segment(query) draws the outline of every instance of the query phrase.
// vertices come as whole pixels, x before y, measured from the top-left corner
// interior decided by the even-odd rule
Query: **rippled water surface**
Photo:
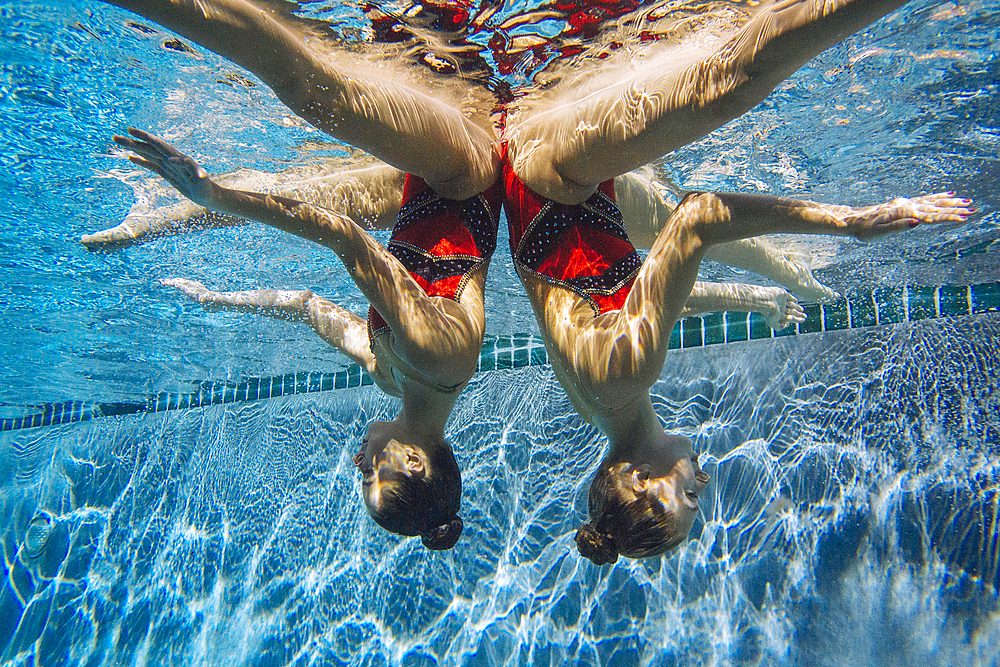
[[[601,455],[604,440],[576,416],[547,366],[480,373],[460,401],[448,433],[464,472],[465,535],[455,550],[441,555],[377,529],[358,501],[360,483],[349,461],[369,419],[391,417],[395,404],[369,387],[0,433],[0,527],[5,569],[0,594],[0,663],[14,665],[600,664],[605,665],[999,665],[1000,627],[997,515],[1000,449],[1000,314],[984,314],[672,351],[653,401],[667,428],[690,435],[712,479],[691,541],[665,558],[597,567],[577,556],[571,536],[586,514],[586,483]],[[303,328],[261,318],[203,311],[158,285],[160,277],[183,276],[224,288],[308,288],[360,311],[364,301],[330,253],[257,225],[161,239],[113,253],[88,253],[78,236],[120,222],[137,197],[165,197],[159,186],[113,152],[109,136],[133,125],[162,134],[217,172],[351,159],[352,153],[294,118],[253,76],[127,12],[93,2],[0,1],[0,332],[0,418],[15,416],[43,402],[141,400],[153,391],[188,391],[194,382],[344,368],[346,361]],[[954,189],[974,199],[980,213],[966,226],[927,228],[873,244],[788,237],[779,242],[813,253],[817,276],[845,295],[893,285],[965,285],[1000,281],[997,245],[1000,3],[918,1],[817,57],[750,113],[652,166],[666,187],[728,189],[863,205],[913,193]],[[645,50],[707,38],[746,10],[740,3],[354,4],[270,2],[323,36],[330,48],[401,59],[415,72],[461,81],[483,101],[505,102],[571,73],[644,56]],[[506,252],[496,253],[488,287],[489,333],[537,332]],[[706,264],[706,276],[751,280],[755,277]]]

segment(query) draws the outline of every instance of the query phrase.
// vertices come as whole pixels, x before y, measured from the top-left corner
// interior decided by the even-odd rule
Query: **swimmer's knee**
[[[688,191],[682,198],[677,207],[688,206],[703,206],[716,203],[721,204],[721,199],[715,193],[708,191]]]
[[[711,226],[731,220],[731,212],[725,202],[717,193],[705,191],[691,191],[685,194],[675,211],[678,223],[696,231],[703,241],[709,241],[711,245],[720,241],[718,239],[712,240],[716,235],[710,231]]]

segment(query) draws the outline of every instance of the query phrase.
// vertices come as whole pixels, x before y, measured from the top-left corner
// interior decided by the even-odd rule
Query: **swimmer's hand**
[[[956,197],[954,192],[932,194],[910,199],[906,198],[899,198],[887,203],[863,208],[857,208],[843,218],[850,235],[863,240],[913,228],[921,224],[951,222],[963,222],[975,212],[970,200]]]
[[[128,157],[130,161],[155,173],[164,178],[183,195],[195,203],[210,209],[220,200],[221,188],[210,179],[208,172],[194,160],[178,151],[165,141],[151,134],[135,128],[129,128],[128,131],[132,138],[118,135],[112,137],[117,144],[137,154]]]

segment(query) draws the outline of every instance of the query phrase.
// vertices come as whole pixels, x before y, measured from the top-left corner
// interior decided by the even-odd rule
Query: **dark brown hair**
[[[381,489],[378,506],[368,505],[369,513],[379,526],[391,532],[409,536],[420,535],[425,546],[433,550],[447,550],[455,545],[463,529],[463,523],[458,514],[462,488],[459,468],[450,447],[433,447],[428,453],[427,473],[421,477],[410,476],[399,470],[380,470]]]
[[[633,467],[625,463],[609,463],[603,460],[591,483],[589,494],[589,522],[578,529],[575,538],[579,552],[598,565],[615,563],[620,555],[632,558],[642,558],[662,554],[683,542],[688,532],[686,523],[678,518],[675,511],[664,507],[660,501],[646,494],[635,494],[631,483]]]

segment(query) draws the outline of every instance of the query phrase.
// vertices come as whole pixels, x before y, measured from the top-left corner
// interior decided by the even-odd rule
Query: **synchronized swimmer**
[[[372,306],[367,321],[307,291],[214,292],[191,280],[166,281],[204,305],[308,322],[326,341],[366,368],[383,391],[401,397],[401,409],[393,421],[371,423],[355,462],[364,475],[364,501],[372,517],[389,531],[420,536],[429,548],[451,548],[461,532],[459,467],[443,434],[453,406],[474,371],[485,328],[483,290],[502,203],[507,217],[515,266],[532,306],[556,376],[580,415],[608,437],[608,450],[590,485],[590,521],[576,533],[580,552],[598,564],[658,555],[681,543],[691,528],[708,475],[700,468],[690,439],[663,432],[648,392],[663,370],[671,328],[683,314],[719,309],[763,311],[777,328],[805,317],[795,298],[780,288],[695,283],[701,261],[706,256],[756,271],[809,298],[827,298],[832,292],[814,280],[802,258],[781,252],[752,237],[779,232],[875,237],[929,223],[966,220],[970,202],[947,192],[858,208],[756,195],[692,192],[672,208],[637,170],[752,108],[808,59],[903,4],[903,0],[799,0],[765,3],[719,47],[678,68],[636,71],[575,97],[557,84],[530,103],[509,106],[498,137],[488,130],[496,125],[410,86],[355,71],[313,48],[304,34],[272,12],[242,0],[108,0],[138,13],[249,69],[270,87],[288,108],[321,131],[365,151],[386,164],[318,178],[320,196],[299,198],[219,186],[200,165],[162,140],[139,130],[114,140],[134,153],[132,161],[160,175],[203,210],[185,208],[162,228],[121,226],[83,238],[89,246],[133,241],[167,231],[253,219],[331,248]],[[362,226],[387,226],[397,209],[389,248],[381,247]],[[643,262],[633,244],[650,249]]]

